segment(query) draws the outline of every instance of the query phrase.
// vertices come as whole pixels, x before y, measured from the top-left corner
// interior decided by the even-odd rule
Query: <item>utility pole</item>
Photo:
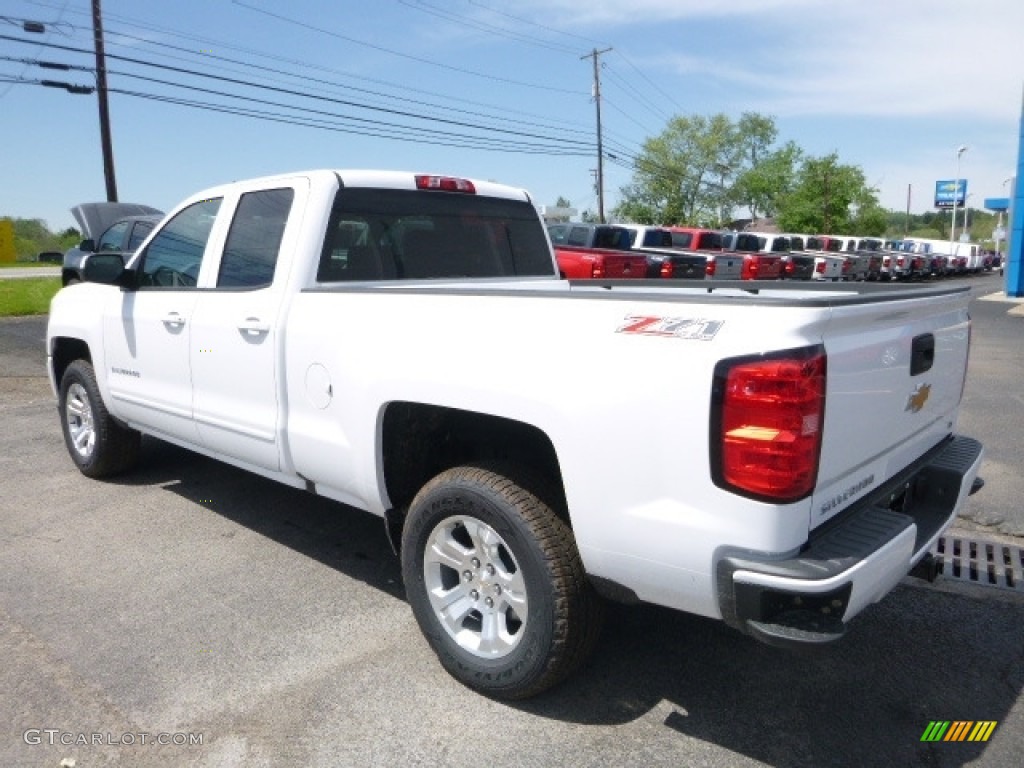
[[[107,198],[108,202],[117,202],[118,198],[117,194],[109,116],[103,35],[101,13],[100,0],[92,0],[92,13],[94,32],[96,67],[96,76],[104,170]]]
[[[595,47],[591,53],[581,56],[581,60],[587,58],[593,58],[593,76],[594,80],[593,91],[596,110],[597,144],[597,180],[598,214],[600,223],[605,223],[604,198],[603,149],[601,118],[601,105],[599,67],[599,56],[612,50],[611,47],[599,51]]]
[[[906,239],[909,235],[911,200],[911,195],[912,185],[908,183],[907,192],[906,214],[904,230],[904,239]]]

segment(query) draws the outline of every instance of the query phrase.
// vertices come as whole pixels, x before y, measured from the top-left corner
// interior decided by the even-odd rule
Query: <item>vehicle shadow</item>
[[[541,716],[583,723],[607,724],[634,719],[656,706],[667,711],[663,726],[774,766],[961,765],[980,759],[991,746],[985,743],[932,743],[920,741],[931,720],[1005,722],[1024,688],[1024,601],[1007,602],[913,586],[900,586],[879,604],[862,613],[839,645],[807,651],[787,651],[765,646],[717,622],[651,606],[614,606],[595,656],[581,675],[544,698],[522,704],[522,708]]]
[[[141,462],[137,469],[112,481],[125,486],[158,486],[270,539],[399,599],[404,599],[399,562],[387,539],[383,520],[374,515],[273,481],[149,437],[143,439]]]
[[[771,765],[784,767],[894,765],[958,766],[982,759],[990,765],[992,743],[921,742],[925,728],[934,720],[997,721],[995,740],[1024,688],[1024,600],[992,600],[978,594],[956,594],[903,585],[859,617],[840,644],[799,653],[767,647],[715,621],[650,606],[612,606],[594,657],[569,681],[539,698],[510,704],[517,710],[543,718],[585,725],[617,725],[657,714],[664,728]],[[399,564],[386,539],[380,518],[282,485],[161,442],[145,439],[141,466],[117,484],[160,487],[391,596],[404,599]]]

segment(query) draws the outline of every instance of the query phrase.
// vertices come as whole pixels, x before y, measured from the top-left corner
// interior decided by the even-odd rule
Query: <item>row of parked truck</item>
[[[886,241],[881,238],[723,231],[697,228],[583,223],[556,223],[547,225],[562,277],[611,279],[642,278],[761,280],[907,280],[971,273],[997,266],[987,259],[977,245],[912,238]]]

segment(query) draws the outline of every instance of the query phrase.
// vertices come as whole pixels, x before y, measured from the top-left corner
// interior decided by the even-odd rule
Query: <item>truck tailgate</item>
[[[827,389],[820,466],[811,509],[811,528],[816,527],[896,474],[954,431],[957,409],[963,392],[970,336],[967,288],[957,288],[944,295],[905,299],[897,302],[836,306],[823,336],[827,357]]]
[[[604,270],[605,277],[609,279],[640,279],[646,277],[647,261],[643,255],[629,252],[614,252],[606,251],[603,256]]]
[[[713,278],[717,280],[725,279],[730,280],[737,280],[742,279],[743,267],[744,259],[743,254],[735,252],[723,252],[709,254],[709,258],[713,259],[715,265]]]

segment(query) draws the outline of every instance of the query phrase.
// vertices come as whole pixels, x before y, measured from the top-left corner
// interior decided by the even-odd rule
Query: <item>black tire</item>
[[[514,482],[506,467],[461,466],[443,472],[424,486],[414,499],[405,522],[402,540],[402,570],[408,599],[421,630],[446,670],[461,683],[498,699],[522,699],[541,693],[563,680],[585,660],[597,642],[604,606],[588,581],[570,527],[543,500],[525,487],[544,487],[540,484]],[[493,649],[485,647],[485,625],[500,629]],[[443,539],[460,562],[437,555],[436,545]],[[466,614],[447,623],[442,620],[442,604]],[[514,613],[525,597],[524,617]],[[486,548],[476,536],[486,537]]]
[[[139,432],[118,425],[109,414],[102,400],[91,364],[84,360],[76,360],[67,367],[61,380],[59,406],[62,429],[69,454],[80,471],[88,477],[97,478],[118,474],[131,468],[137,461],[141,439]]]

